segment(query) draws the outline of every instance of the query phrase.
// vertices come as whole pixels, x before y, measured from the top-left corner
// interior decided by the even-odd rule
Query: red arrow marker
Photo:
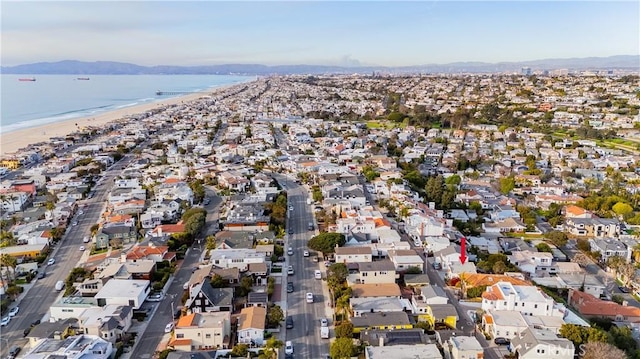
[[[466,253],[466,239],[467,238],[463,237],[461,239],[461,251],[460,256],[459,258],[461,263],[463,264],[465,263],[467,258]]]

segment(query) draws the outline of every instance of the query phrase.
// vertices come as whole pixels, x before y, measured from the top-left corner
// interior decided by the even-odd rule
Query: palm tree
[[[278,350],[283,346],[283,342],[279,340],[272,336],[272,337],[267,340],[264,347],[264,352],[259,357],[259,359],[276,359],[278,356]]]
[[[13,278],[8,278],[11,280],[15,278],[15,269],[17,266],[17,262],[16,258],[13,257],[8,254],[4,254],[0,255],[0,267],[6,267],[7,271],[10,267],[12,270]]]
[[[349,309],[349,305],[350,295],[346,294],[338,298],[336,302],[336,307],[337,313],[340,313],[343,321],[345,320],[345,315],[348,309]]]
[[[54,205],[56,204],[51,201],[47,201],[45,205],[45,207],[49,213],[50,219],[53,219],[53,210],[54,210],[56,206]]]

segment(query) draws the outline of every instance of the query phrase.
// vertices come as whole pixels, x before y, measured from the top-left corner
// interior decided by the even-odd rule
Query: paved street
[[[287,264],[293,265],[295,274],[286,280],[294,283],[294,292],[288,294],[287,303],[288,309],[286,313],[294,319],[294,329],[287,330],[285,339],[293,342],[296,357],[305,358],[320,358],[329,353],[329,340],[320,338],[320,318],[332,319],[328,307],[329,298],[326,290],[323,291],[323,281],[314,279],[314,271],[322,265],[322,259],[316,263],[312,261],[312,257],[303,257],[303,251],[307,249],[306,243],[316,232],[308,230],[308,223],[314,221],[310,206],[306,204],[307,194],[303,186],[296,184],[293,179],[280,175],[275,175],[279,183],[287,190],[289,203],[294,209],[289,211],[288,228],[293,228],[294,232],[287,241],[286,246],[291,246],[294,252],[292,256],[287,256]],[[307,303],[305,296],[308,291],[314,294],[314,303]]]
[[[46,272],[46,277],[37,281],[22,298],[19,303],[15,303],[21,308],[17,316],[12,319],[8,326],[1,328],[2,343],[6,340],[10,343],[22,346],[26,344],[27,340],[23,338],[23,331],[27,328],[36,320],[46,318],[50,306],[62,295],[54,290],[56,281],[65,280],[72,269],[76,267],[83,253],[79,249],[83,244],[83,236],[89,236],[91,226],[97,222],[108,192],[115,176],[120,173],[120,168],[133,160],[133,156],[127,156],[105,172],[103,181],[95,187],[94,198],[85,200],[86,206],[82,215],[76,215],[73,220],[78,220],[78,226],[69,225],[67,232],[53,250],[49,258],[56,258],[56,263],[48,267],[44,262],[38,270]],[[8,346],[0,344],[0,354],[5,356]]]
[[[184,292],[183,285],[190,279],[192,272],[192,268],[200,262],[205,246],[204,239],[206,235],[215,233],[220,207],[222,203],[222,199],[209,189],[207,189],[207,196],[212,200],[209,204],[205,206],[207,213],[206,226],[204,230],[205,234],[201,236],[201,243],[196,242],[188,251],[181,265],[175,272],[171,283],[166,291],[164,300],[158,304],[159,306],[152,318],[146,318],[149,322],[144,333],[138,333],[138,342],[135,347],[134,351],[130,353],[129,358],[151,358],[156,351],[162,340],[168,340],[169,336],[164,334],[164,328],[169,322],[173,321],[172,302],[174,311],[181,305],[181,299]]]

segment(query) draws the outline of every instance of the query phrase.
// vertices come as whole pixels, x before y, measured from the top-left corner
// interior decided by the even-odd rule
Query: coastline
[[[208,96],[245,83],[237,83],[233,84],[224,85],[203,91],[170,98],[156,102],[142,104],[118,109],[91,116],[75,118],[58,122],[50,123],[22,129],[0,134],[0,155],[3,156],[9,153],[12,153],[31,144],[47,141],[52,137],[58,137],[65,136],[78,130],[88,126],[99,127],[123,118],[128,115],[138,114],[158,108],[170,105],[194,102],[204,96]]]

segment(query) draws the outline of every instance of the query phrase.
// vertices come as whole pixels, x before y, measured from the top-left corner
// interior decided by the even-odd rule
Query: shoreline
[[[95,115],[75,118],[35,126],[16,130],[0,134],[0,157],[17,151],[30,145],[31,144],[48,141],[51,137],[62,137],[86,127],[100,127],[117,120],[121,120],[127,116],[142,113],[154,109],[171,105],[194,102],[204,96],[210,96],[233,87],[249,83],[247,82],[223,85],[195,93],[191,93],[155,102],[145,103],[113,110]]]

